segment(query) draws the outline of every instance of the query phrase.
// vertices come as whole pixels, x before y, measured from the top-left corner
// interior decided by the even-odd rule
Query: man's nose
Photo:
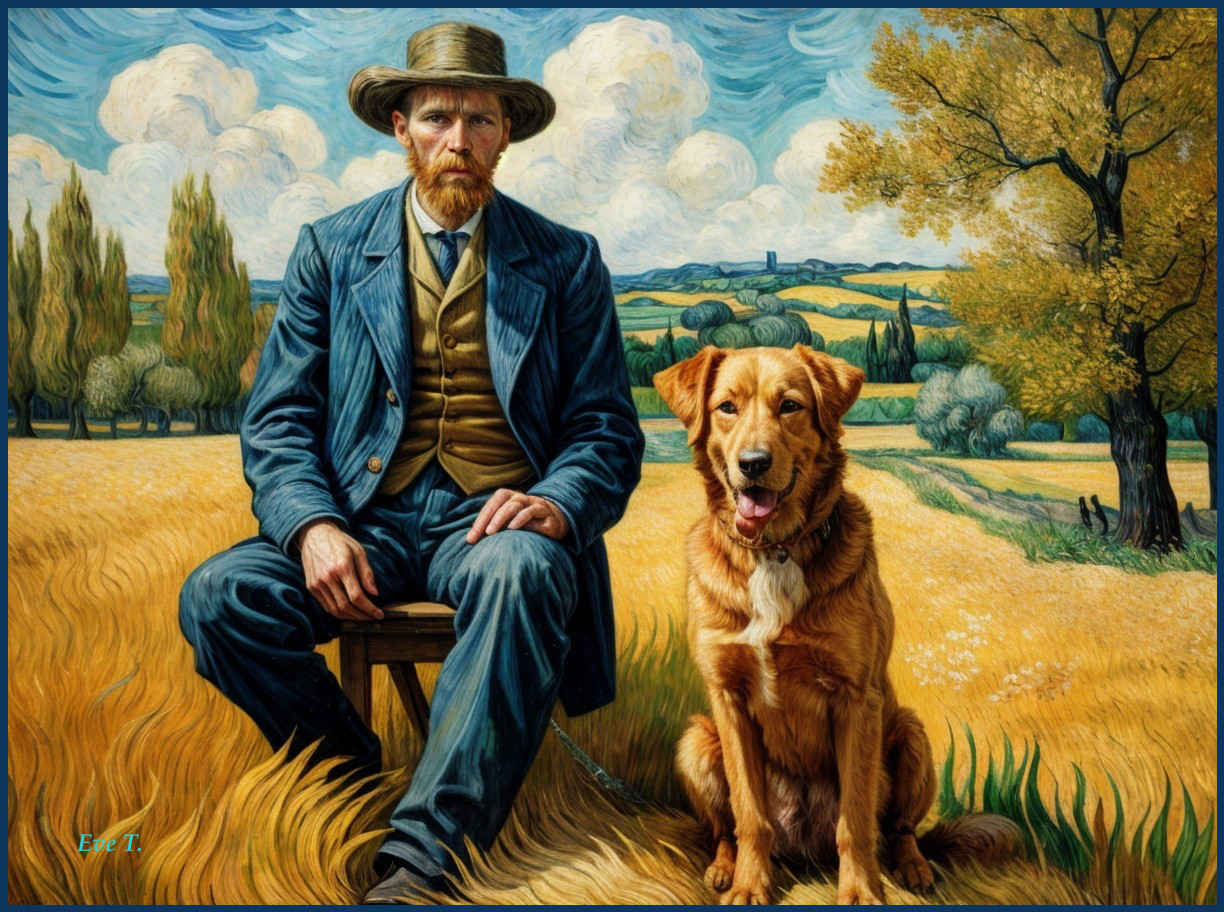
[[[447,138],[447,147],[449,151],[456,153],[465,153],[470,151],[470,137],[465,123],[462,118],[457,118],[452,126]]]

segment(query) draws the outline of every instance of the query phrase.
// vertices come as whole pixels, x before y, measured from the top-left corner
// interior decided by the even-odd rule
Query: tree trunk
[[[1061,424],[1062,428],[1060,439],[1065,442],[1076,442],[1078,438],[1077,430],[1078,416],[1063,417]]]
[[[90,439],[83,401],[79,400],[69,403],[69,440]]]
[[[157,428],[156,430],[157,436],[169,436],[172,419],[172,413],[168,410],[158,410],[157,415]]]
[[[1111,453],[1119,474],[1120,512],[1117,534],[1120,540],[1141,549],[1153,549],[1162,553],[1183,547],[1177,504],[1168,476],[1167,463],[1167,423],[1153,401],[1147,372],[1144,328],[1139,325],[1130,325],[1120,340],[1125,353],[1134,358],[1140,379],[1135,386],[1108,395]]]
[[[147,431],[148,427],[148,414],[147,410],[143,405],[139,409],[139,417],[140,423],[138,432],[138,436],[143,437]]]
[[[32,426],[30,396],[14,398],[15,408],[15,425],[12,436],[19,437],[35,437]]]
[[[110,435],[111,439],[118,439],[118,420],[119,416],[118,413],[112,413],[110,420]]]
[[[1216,510],[1216,419],[1215,402],[1208,408],[1195,410],[1191,413],[1196,433],[1207,444],[1210,500],[1209,510]]]

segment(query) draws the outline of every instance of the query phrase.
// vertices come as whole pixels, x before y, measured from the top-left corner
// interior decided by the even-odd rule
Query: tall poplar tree
[[[32,352],[37,392],[45,399],[66,403],[69,419],[68,439],[85,439],[89,437],[84,411],[84,388],[88,364],[93,353],[92,346],[101,336],[102,287],[98,245],[93,226],[92,212],[74,164],[59,200],[54,204],[48,218],[47,264],[34,322],[34,344]]]
[[[14,406],[15,418],[14,437],[34,437],[31,419],[31,402],[35,388],[35,375],[32,357],[34,314],[42,285],[42,258],[40,238],[32,223],[31,208],[27,205],[21,245],[15,249],[13,230],[9,227],[8,290],[8,395]]]
[[[192,173],[174,190],[165,263],[171,283],[161,343],[168,355],[191,370],[199,381],[201,393],[197,410],[197,432],[210,433],[226,429],[229,423],[221,411],[232,404],[242,392],[241,369],[253,345],[253,320],[250,303],[250,287],[245,264],[234,264],[232,236],[219,212],[206,174],[198,193]]]

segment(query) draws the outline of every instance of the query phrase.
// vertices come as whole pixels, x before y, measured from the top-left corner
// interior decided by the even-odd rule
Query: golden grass
[[[833,307],[840,303],[859,303],[872,304],[895,310],[897,303],[862,291],[840,287],[821,285],[800,285],[780,290],[776,295],[783,300],[798,300]]]
[[[900,285],[905,284],[925,295],[934,292],[937,285],[946,278],[947,270],[911,270],[907,271],[869,273],[843,276],[843,281],[851,283],[869,283],[881,285]],[[936,302],[921,302],[937,306],[943,306]]]
[[[1074,462],[1070,461],[1042,462],[1007,460],[968,460],[949,458],[936,458],[931,461],[941,462],[964,470],[985,486],[1000,491],[1010,490],[1022,494],[1039,494],[1046,497],[1074,502],[1081,496],[1098,495],[1102,504],[1115,508],[1119,507],[1119,482],[1117,470],[1112,461]],[[1169,461],[1168,473],[1180,510],[1190,501],[1200,508],[1206,508],[1210,498],[1208,472],[1205,462],[1189,461]]]
[[[906,397],[916,397],[923,384],[919,383],[864,383],[859,394],[859,399]]]
[[[336,903],[353,901],[370,884],[369,862],[420,747],[382,671],[376,673],[374,726],[384,738],[389,769],[375,790],[359,800],[274,755],[248,719],[194,672],[191,651],[177,628],[177,592],[198,562],[255,531],[235,437],[99,442],[9,441],[9,901],[17,903]],[[898,620],[892,675],[901,695],[926,721],[939,757],[946,747],[946,721],[972,723],[982,749],[999,753],[1003,730],[1016,739],[1040,737],[1045,767],[1061,777],[1065,797],[1073,760],[1081,763],[1096,794],[1105,789],[1104,769],[1115,774],[1132,815],[1163,795],[1164,769],[1183,777],[1204,819],[1215,801],[1215,577],[1200,573],[1169,573],[1147,578],[1095,566],[1031,565],[1007,542],[983,534],[972,521],[920,505],[906,486],[889,474],[852,467],[849,483],[873,508],[881,564]],[[669,752],[686,713],[699,706],[691,663],[665,666],[667,627],[683,619],[683,536],[702,508],[699,482],[689,465],[649,465],[624,519],[608,536],[621,647],[634,650],[622,663],[620,699],[601,711],[561,724],[601,762],[655,801],[640,809],[598,793],[550,735],[494,853],[473,872],[464,897],[471,902],[711,902],[700,876],[707,860],[694,822],[679,808]],[[933,899],[937,902],[1083,902],[1084,892],[1055,872],[1036,877],[1017,865],[1000,874],[953,873]],[[798,878],[782,870],[778,889],[785,903],[828,902],[833,892],[829,871]],[[79,833],[111,838],[139,831],[142,853],[78,853]],[[892,902],[930,902],[891,888]],[[335,669],[335,643],[322,650]],[[634,629],[658,632],[651,644]]]

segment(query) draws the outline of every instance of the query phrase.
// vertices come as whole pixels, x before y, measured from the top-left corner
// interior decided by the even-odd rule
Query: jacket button
[[[396,405],[398,403],[398,399],[393,389],[388,389],[386,393],[386,398],[388,402],[392,405]]]
[[[444,451],[448,453],[453,453],[455,445],[452,441],[447,441],[443,447]]]
[[[449,349],[454,349],[458,343],[455,337],[448,333],[443,336],[442,341],[444,346]]]
[[[376,474],[382,470],[382,461],[379,457],[375,456],[369,459],[367,463],[367,467],[370,472]]]

